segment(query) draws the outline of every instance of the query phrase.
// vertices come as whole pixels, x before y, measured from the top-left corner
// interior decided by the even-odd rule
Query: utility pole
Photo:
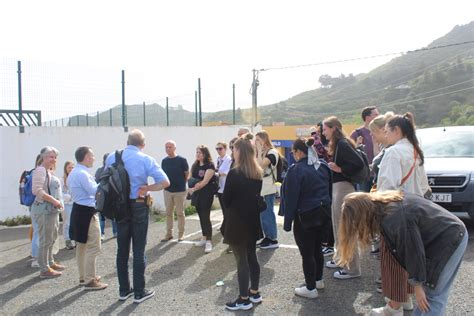
[[[195,91],[195,126],[198,126],[198,102],[197,91]]]
[[[125,72],[126,71],[122,70],[122,124],[124,131],[124,132],[128,132],[127,119],[126,115],[125,96]]]
[[[251,89],[252,99],[252,125],[251,127],[252,133],[257,122],[257,88],[259,84],[258,76],[259,72],[258,70],[254,69],[252,70],[253,74],[253,77]]]

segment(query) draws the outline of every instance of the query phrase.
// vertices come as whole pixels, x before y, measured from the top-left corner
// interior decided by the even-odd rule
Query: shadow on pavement
[[[22,315],[44,314],[47,311],[48,314],[52,314],[60,311],[64,308],[68,307],[70,304],[79,299],[84,295],[87,294],[87,291],[79,290],[78,286],[75,286],[57,294],[40,304],[34,304],[24,309],[17,314]],[[78,292],[64,299],[65,296],[76,291]]]
[[[3,285],[15,279],[20,279],[24,277],[34,273],[39,274],[39,269],[33,268],[30,267],[32,261],[28,258],[24,258],[17,261],[8,264],[0,269],[0,285]]]
[[[31,287],[37,283],[42,281],[39,277],[36,277],[32,278],[25,282],[20,284],[13,289],[0,295],[0,307],[3,307],[7,302],[20,295]]]

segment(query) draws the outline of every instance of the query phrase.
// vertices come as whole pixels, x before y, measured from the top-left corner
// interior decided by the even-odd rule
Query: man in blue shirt
[[[71,193],[73,204],[71,215],[70,235],[71,239],[76,241],[76,257],[79,273],[79,283],[86,290],[99,290],[107,288],[107,284],[100,282],[100,278],[96,273],[96,259],[101,249],[100,230],[99,221],[95,207],[95,195],[98,186],[94,178],[87,170],[93,166],[95,157],[90,147],[79,147],[74,154],[77,161],[77,165],[72,171],[67,179],[67,184]]]
[[[149,207],[147,204],[147,194],[151,191],[159,191],[169,186],[170,183],[166,175],[157,163],[154,158],[141,152],[145,145],[145,139],[144,135],[141,131],[136,129],[130,132],[128,136],[127,146],[122,153],[122,159],[129,176],[130,182],[130,195],[131,217],[118,222],[117,225],[117,256],[116,261],[119,284],[119,299],[123,301],[134,294],[134,303],[140,303],[151,297],[155,294],[154,290],[145,289],[145,249],[147,237],[149,214]],[[130,284],[128,269],[128,264],[131,241],[133,245],[133,290]],[[115,154],[109,154],[106,163],[106,168],[115,162]],[[154,184],[148,185],[148,177],[153,178]]]

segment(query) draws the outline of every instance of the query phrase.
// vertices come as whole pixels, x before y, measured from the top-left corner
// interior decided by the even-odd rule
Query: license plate
[[[433,193],[431,197],[431,200],[434,202],[444,203],[448,203],[452,202],[452,196],[451,194],[443,193]]]

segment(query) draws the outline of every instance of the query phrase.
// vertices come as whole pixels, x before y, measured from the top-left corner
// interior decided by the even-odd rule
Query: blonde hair
[[[261,138],[263,142],[264,148],[269,149],[275,148],[274,147],[271,141],[269,134],[264,130],[261,131],[255,134],[255,136]]]
[[[218,141],[216,145],[221,145],[226,151],[228,147],[228,146],[226,142],[222,141]]]
[[[388,120],[394,116],[395,115],[394,112],[390,111],[383,114],[379,115],[375,118],[369,123],[369,128],[372,133],[375,129],[375,128],[379,129],[383,129]]]
[[[386,213],[386,207],[389,203],[403,200],[403,192],[392,190],[394,191],[375,192],[371,193],[357,192],[349,194],[344,198],[344,202],[342,206],[338,232],[337,244],[336,246],[337,250],[335,260],[338,265],[342,267],[349,265],[357,249],[359,240],[361,247],[367,247],[376,234],[380,233],[380,221],[383,214]]]
[[[257,162],[255,152],[249,138],[247,134],[243,136],[234,142],[234,150],[239,151],[238,158],[235,162],[234,168],[237,172],[242,174],[246,177],[252,179],[261,180],[263,176],[263,171]]]
[[[73,166],[74,164],[74,162],[69,160],[65,162],[63,170],[63,176],[64,186],[67,187],[67,179],[69,175],[69,173],[67,171],[68,166],[72,164]]]

